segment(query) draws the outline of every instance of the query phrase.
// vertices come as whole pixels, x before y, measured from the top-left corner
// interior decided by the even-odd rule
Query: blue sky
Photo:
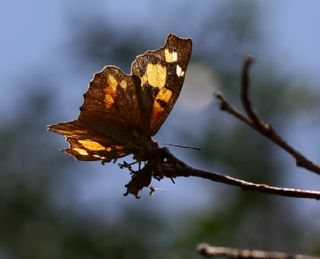
[[[50,53],[52,49],[60,47],[66,38],[66,16],[74,12],[73,8],[82,8],[84,1],[49,1],[34,0],[28,1],[9,0],[1,2],[0,8],[0,30],[2,34],[0,53],[1,57],[0,64],[0,70],[3,86],[7,89],[14,78],[22,74],[28,67],[37,66],[51,58]],[[320,62],[318,51],[320,44],[320,33],[318,27],[320,20],[319,12],[320,8],[320,2],[315,0],[302,1],[296,0],[288,0],[284,1],[257,1],[263,6],[262,11],[265,15],[264,26],[273,44],[274,55],[277,62],[283,62],[284,69],[295,70],[313,80],[318,81]],[[147,1],[129,2],[131,1],[106,1],[104,5],[109,16],[115,13],[115,17],[106,17],[116,23],[125,26],[125,21],[117,16],[121,13],[130,21],[130,27],[135,20],[139,24],[143,20],[147,20],[154,15],[147,7],[151,4]],[[159,1],[159,6],[166,5],[168,9],[167,15],[173,15],[175,8],[185,8],[182,1]],[[198,4],[197,8],[205,9],[207,1]],[[99,9],[95,12],[101,13],[104,11]],[[197,20],[197,15],[192,16]],[[289,62],[283,58],[288,58]],[[123,8],[126,4],[127,8]]]
[[[60,0],[52,1],[33,0],[27,1],[7,0],[0,3],[0,30],[2,34],[0,46],[0,61],[1,91],[7,93],[0,96],[0,117],[9,118],[17,109],[16,99],[23,98],[27,89],[23,82],[23,78],[27,78],[29,71],[36,70],[42,71],[52,69],[56,77],[61,72],[61,68],[58,69],[59,59],[63,59],[59,50],[66,42],[68,38],[66,26],[68,22],[68,16],[80,10],[88,7],[84,1],[64,1]],[[261,11],[264,15],[263,22],[263,28],[268,36],[271,47],[269,51],[273,61],[281,69],[280,73],[289,73],[294,75],[293,81],[302,82],[309,80],[319,86],[320,57],[319,53],[320,39],[320,17],[319,13],[320,7],[320,2],[316,0],[301,1],[297,0],[271,1],[261,1],[255,0],[261,4]],[[160,8],[150,11],[150,1],[120,1],[105,1],[98,9],[94,9],[94,0],[91,12],[104,13],[104,7],[108,14],[106,18],[123,27],[129,26],[133,27],[144,22],[147,27],[150,19],[165,19],[166,15],[171,16],[175,14],[176,10],[183,11],[190,11],[193,7],[205,12],[208,1],[204,1],[195,3],[183,1],[156,1]],[[104,180],[100,181],[101,175],[96,175],[95,181],[90,182],[89,178],[77,187],[79,192],[83,193],[83,202],[89,206],[92,199],[96,199],[105,188]],[[83,75],[84,81],[79,82],[81,89],[86,89],[86,85],[94,71],[88,71],[88,75]],[[190,13],[194,22],[201,17],[201,11]],[[310,156],[318,157],[317,152],[319,148],[309,149]],[[169,192],[164,191],[163,196],[177,197],[179,199],[178,191],[174,195],[170,195],[173,190]],[[158,28],[165,36],[168,24],[162,22],[163,28]],[[188,26],[192,27],[192,21],[180,21],[187,24],[184,30],[188,32]],[[295,139],[293,133],[292,140],[301,146],[304,140]],[[83,95],[79,93],[74,102],[80,103]],[[74,116],[79,111],[77,107],[69,113]],[[191,183],[183,180],[186,190]],[[119,196],[119,189],[117,189],[113,196]],[[296,130],[302,130],[300,125],[296,125]],[[258,62],[263,62],[263,57],[259,57]],[[65,81],[73,81],[70,77]],[[216,1],[217,5],[222,1]],[[127,20],[131,20],[128,26]],[[174,190],[178,190],[176,185]],[[96,192],[92,193],[93,188]]]

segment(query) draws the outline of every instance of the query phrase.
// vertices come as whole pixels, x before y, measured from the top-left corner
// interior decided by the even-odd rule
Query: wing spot
[[[104,102],[105,100],[105,106],[106,104],[107,108],[109,108],[114,104],[114,100],[112,96],[108,94],[106,94],[105,97]]]
[[[148,63],[146,71],[146,74],[142,77],[142,79],[145,75],[147,79],[149,84],[150,85],[156,87],[162,88],[165,86],[166,80],[166,73],[167,75],[166,67],[161,65],[162,64],[156,64]],[[143,81],[141,78],[141,82]]]
[[[104,101],[107,108],[109,108],[113,105],[115,101],[113,100],[115,99],[117,95],[117,91],[116,89],[118,85],[118,82],[115,77],[111,74],[109,74],[107,80],[107,84],[104,88],[105,96]]]
[[[177,52],[173,51],[174,52],[170,52],[170,50],[166,48],[164,51],[165,55],[165,61],[169,63],[172,63],[177,61]]]
[[[78,140],[79,143],[84,147],[90,150],[95,151],[100,151],[105,150],[105,147],[99,143],[95,141],[88,139],[84,139],[82,140]]]
[[[79,154],[82,155],[86,156],[89,155],[87,151],[85,149],[77,148],[73,148],[74,151]]]
[[[170,100],[172,96],[172,91],[166,88],[162,88],[157,94],[153,105],[153,109],[150,122],[151,122],[151,125],[154,125],[159,119],[163,113]]]
[[[103,160],[107,159],[106,158],[106,157],[95,154],[93,154],[93,157]]]
[[[121,80],[120,85],[123,89],[127,88],[127,82],[125,80]]]
[[[115,77],[111,74],[109,74],[107,80],[109,86],[110,86],[115,92],[118,84],[118,82]]]
[[[180,77],[184,76],[185,73],[179,65],[177,65],[176,68],[176,73],[178,77]]]

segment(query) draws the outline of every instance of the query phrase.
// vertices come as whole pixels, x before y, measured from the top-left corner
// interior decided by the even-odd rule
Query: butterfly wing
[[[80,109],[80,114],[77,120],[48,126],[49,131],[65,135],[69,144],[69,148],[64,150],[79,160],[98,160],[109,161],[115,158],[124,156],[133,152],[125,147],[130,143],[134,142],[138,139],[153,136],[159,129],[171,110],[179,95],[184,79],[186,69],[191,53],[192,44],[191,39],[182,39],[170,34],[164,46],[158,50],[148,52],[136,58],[132,65],[132,75],[126,75],[118,67],[108,66],[101,71],[95,74],[89,85],[88,91],[84,95],[84,102]]]
[[[111,141],[107,139],[100,139],[96,137],[94,138],[79,138],[67,137],[67,141],[69,144],[69,148],[62,150],[65,152],[74,156],[77,160],[88,161],[101,160],[105,162],[108,162],[114,159],[122,157],[128,155],[128,153],[125,149],[125,147],[121,145],[115,144]]]
[[[99,160],[99,156],[106,160],[105,158],[114,158],[126,155],[130,151],[124,152],[125,151],[118,152],[118,147],[123,147],[127,143],[134,140],[135,137],[134,132],[140,131],[143,124],[136,91],[136,86],[140,86],[140,80],[138,77],[125,75],[119,68],[112,66],[107,66],[101,71],[95,74],[93,79],[90,83],[88,91],[84,95],[84,102],[80,109],[80,114],[77,120],[57,124],[48,126],[48,130],[66,136],[69,143],[70,147],[64,151],[72,155],[79,160]],[[95,150],[93,145],[84,146],[83,143],[88,143],[89,140],[104,147],[104,149]]]
[[[84,122],[98,131],[123,142],[127,142],[128,135],[132,135],[132,131],[140,131],[143,126],[143,119],[141,116],[137,86],[141,85],[138,77],[126,75],[119,68],[112,66],[107,66],[101,71],[95,74],[93,79],[90,83],[88,91],[84,95],[84,102],[80,109],[80,113],[79,120]]]
[[[67,137],[66,139],[69,144],[69,148],[62,150],[65,152],[74,156],[76,159],[86,161],[92,161],[97,160],[110,161],[113,159],[125,156],[130,153],[122,144],[115,140],[111,138],[109,138],[95,130],[79,120],[73,120],[75,121],[66,122],[47,126],[49,131],[64,135]]]
[[[132,64],[131,70],[133,75],[140,77],[141,85],[140,93],[144,112],[148,120],[144,130],[146,135],[151,136],[155,135],[167,117],[174,105],[180,93],[184,80],[187,67],[192,51],[192,43],[191,39],[183,39],[169,33],[165,45],[160,49],[153,51],[148,51],[142,55],[138,56]]]

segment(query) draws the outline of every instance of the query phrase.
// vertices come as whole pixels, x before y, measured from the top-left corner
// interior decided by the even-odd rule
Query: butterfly
[[[84,101],[81,107],[78,119],[72,121],[49,125],[48,130],[52,132],[66,136],[69,147],[63,151],[74,156],[77,160],[90,161],[99,160],[106,162],[132,154],[135,160],[140,162],[148,159],[148,154],[159,146],[150,138],[156,134],[172,109],[180,93],[184,81],[188,63],[192,52],[192,40],[181,38],[169,33],[165,44],[162,48],[152,51],[148,51],[136,57],[131,66],[131,74],[127,75],[115,66],[106,66],[101,71],[96,73],[90,83],[87,91],[84,95]]]

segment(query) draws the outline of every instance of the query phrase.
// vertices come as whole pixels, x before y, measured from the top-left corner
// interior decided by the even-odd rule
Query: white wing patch
[[[176,73],[178,77],[180,77],[184,76],[185,73],[179,65],[177,65],[176,68]]]
[[[78,148],[74,148],[72,149],[80,155],[86,156],[89,155],[87,151],[84,149]]]

